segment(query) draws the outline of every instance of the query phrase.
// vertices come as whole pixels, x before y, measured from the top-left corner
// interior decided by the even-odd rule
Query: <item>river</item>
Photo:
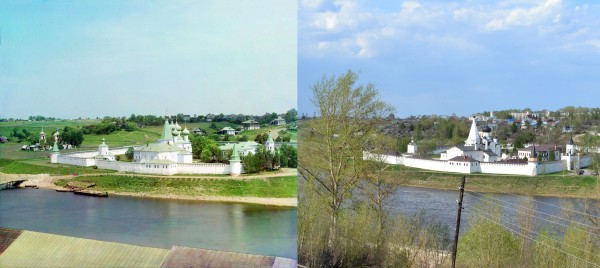
[[[59,193],[53,190],[44,189],[0,190],[0,227],[21,229],[84,238],[169,249],[174,245],[293,258],[297,256],[297,208],[277,207],[249,204],[153,199],[119,196],[112,196],[108,198],[100,198],[75,195],[71,193]]]
[[[456,222],[458,191],[432,189],[413,187],[400,187],[390,199],[389,206],[391,210],[398,213],[411,214],[422,212],[444,225],[450,232],[454,231]],[[537,228],[544,227],[560,232],[560,227],[570,224],[565,214],[571,213],[574,219],[583,224],[589,224],[583,215],[572,211],[585,212],[585,199],[577,198],[567,198],[532,196],[533,204],[534,218]],[[492,203],[502,207],[504,225],[518,232],[518,227],[510,224],[517,224],[517,211],[527,196],[511,194],[486,194]],[[484,214],[477,205],[482,198],[486,198],[484,194],[466,192],[463,202],[463,209],[460,229],[462,233],[469,228],[469,222],[474,214]],[[592,203],[598,205],[598,200],[586,200]]]

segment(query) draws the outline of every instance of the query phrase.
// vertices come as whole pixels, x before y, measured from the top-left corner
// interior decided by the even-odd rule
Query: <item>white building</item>
[[[501,152],[501,146],[495,138],[493,138],[491,134],[492,130],[489,126],[484,127],[480,133],[477,128],[475,120],[473,119],[469,135],[463,146],[455,146],[442,153],[440,159],[443,160],[447,160],[452,159],[458,156],[467,156],[477,161],[484,162],[494,162],[499,161],[502,155]]]
[[[188,137],[190,132],[186,128],[182,131],[178,123],[169,123],[167,118],[163,127],[161,138],[154,143],[138,148],[134,149],[134,154],[133,161],[142,163],[151,162],[155,160],[159,160],[163,163],[192,163],[192,147]]]

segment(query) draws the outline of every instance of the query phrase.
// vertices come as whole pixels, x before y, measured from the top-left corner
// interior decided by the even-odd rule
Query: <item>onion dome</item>
[[[181,131],[182,129],[182,127],[176,122],[174,126],[176,130]]]
[[[172,133],[173,135],[178,136],[179,136],[180,133],[181,132],[175,129]]]
[[[187,128],[187,126],[182,132],[183,135],[189,135],[190,133],[190,132]]]
[[[43,126],[42,129],[40,133],[39,134],[41,135],[45,135],[45,132],[43,130]]]
[[[493,130],[488,126],[486,124],[486,126],[482,128],[482,132],[487,133],[489,133]]]

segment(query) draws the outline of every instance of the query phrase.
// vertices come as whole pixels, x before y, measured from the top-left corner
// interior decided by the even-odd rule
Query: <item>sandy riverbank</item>
[[[192,196],[169,194],[158,194],[109,191],[109,194],[125,196],[129,196],[143,198],[154,198],[180,200],[206,201],[215,202],[251,203],[255,204],[275,206],[282,206],[297,207],[297,198],[275,198],[253,197],[220,196]],[[1,180],[9,181],[15,179],[28,179],[23,185],[36,185],[41,188],[56,189],[62,189],[62,187],[57,186],[53,183],[59,179],[66,178],[70,178],[73,176],[51,176],[47,174],[38,174],[34,175],[20,174],[1,174],[0,175]]]

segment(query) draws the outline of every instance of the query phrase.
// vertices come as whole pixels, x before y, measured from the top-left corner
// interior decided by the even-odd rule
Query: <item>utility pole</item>
[[[464,193],[464,188],[466,180],[466,176],[463,176],[461,180],[461,185],[459,188],[459,199],[457,200],[458,206],[457,217],[455,233],[452,254],[452,268],[455,268],[457,249],[459,235],[459,231],[461,218],[462,204]]]

